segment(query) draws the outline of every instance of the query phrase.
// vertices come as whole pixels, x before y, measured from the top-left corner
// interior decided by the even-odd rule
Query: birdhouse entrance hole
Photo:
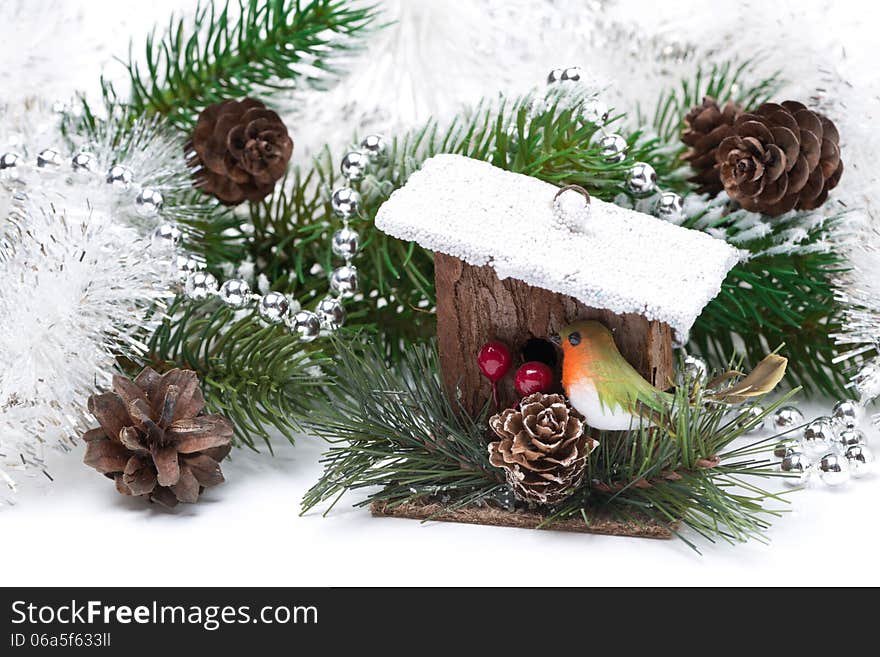
[[[561,359],[560,349],[554,343],[547,339],[539,338],[529,338],[523,345],[521,349],[522,360],[525,362],[535,361],[543,363],[547,365],[552,369],[556,369]]]

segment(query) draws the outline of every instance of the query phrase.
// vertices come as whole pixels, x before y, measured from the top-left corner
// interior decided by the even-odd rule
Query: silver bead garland
[[[204,271],[204,262],[188,254],[178,252],[177,259],[178,275],[185,284],[185,293],[191,299],[202,300],[215,296],[224,304],[235,309],[243,309],[255,303],[258,315],[268,323],[283,324],[303,342],[312,342],[324,332],[333,332],[343,326],[346,316],[343,299],[354,297],[359,287],[357,269],[352,262],[360,248],[360,236],[349,224],[361,211],[361,194],[355,187],[372,167],[379,166],[386,160],[387,147],[381,135],[371,135],[360,141],[360,149],[348,152],[343,158],[340,169],[348,184],[331,191],[330,204],[333,213],[341,219],[343,226],[332,233],[331,250],[334,255],[343,259],[344,263],[332,270],[327,281],[331,294],[317,302],[314,312],[302,309],[283,293],[272,291],[262,295],[252,293],[247,282],[241,278],[229,279],[218,287],[216,279],[209,273]],[[154,242],[176,245],[180,238],[180,230],[171,224],[161,224],[154,233]],[[162,205],[161,194],[146,188],[139,191],[136,201],[139,205],[153,205],[158,212]],[[324,270],[317,262],[310,272],[317,276]]]

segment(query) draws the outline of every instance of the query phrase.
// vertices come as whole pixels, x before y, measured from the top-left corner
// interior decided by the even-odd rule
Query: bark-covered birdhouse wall
[[[437,295],[437,334],[442,377],[448,392],[460,400],[465,409],[474,416],[491,397],[491,384],[480,372],[477,360],[478,351],[488,341],[497,339],[508,345],[518,361],[541,360],[554,368],[559,379],[561,354],[549,339],[567,324],[580,319],[597,319],[613,330],[617,345],[623,355],[645,378],[661,388],[667,387],[673,374],[672,329],[663,322],[649,320],[638,314],[619,314],[587,307],[572,297],[551,292],[511,278],[500,280],[491,266],[472,266],[455,257],[435,253],[435,276]],[[508,376],[499,384],[502,403],[511,403],[519,398],[513,388],[513,376]]]

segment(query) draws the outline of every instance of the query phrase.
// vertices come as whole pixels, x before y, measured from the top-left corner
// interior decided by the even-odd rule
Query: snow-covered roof
[[[620,314],[635,313],[670,324],[680,342],[686,340],[689,330],[705,305],[719,293],[725,275],[740,260],[740,252],[723,241],[645,214],[592,198],[589,217],[580,231],[569,229],[554,211],[554,198],[559,188],[535,178],[502,170],[488,163],[456,155],[438,155],[429,159],[379,208],[375,224],[385,232],[400,239],[414,241],[427,249],[456,257],[474,266],[491,265],[501,279],[510,277],[558,293],[570,295],[590,307],[604,309]]]

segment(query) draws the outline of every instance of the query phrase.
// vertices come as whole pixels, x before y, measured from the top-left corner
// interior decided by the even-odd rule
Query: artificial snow
[[[456,155],[438,155],[427,160],[418,171],[379,208],[375,225],[398,239],[415,241],[424,248],[457,257],[474,266],[490,265],[501,279],[512,278],[558,293],[570,295],[590,307],[604,309],[618,314],[635,313],[671,325],[679,342],[686,341],[689,330],[706,304],[718,294],[726,274],[741,259],[741,252],[724,242],[698,231],[683,228],[657,218],[592,198],[590,215],[583,230],[574,232],[559,222],[553,208],[557,187],[534,178],[506,171],[487,163]]]

